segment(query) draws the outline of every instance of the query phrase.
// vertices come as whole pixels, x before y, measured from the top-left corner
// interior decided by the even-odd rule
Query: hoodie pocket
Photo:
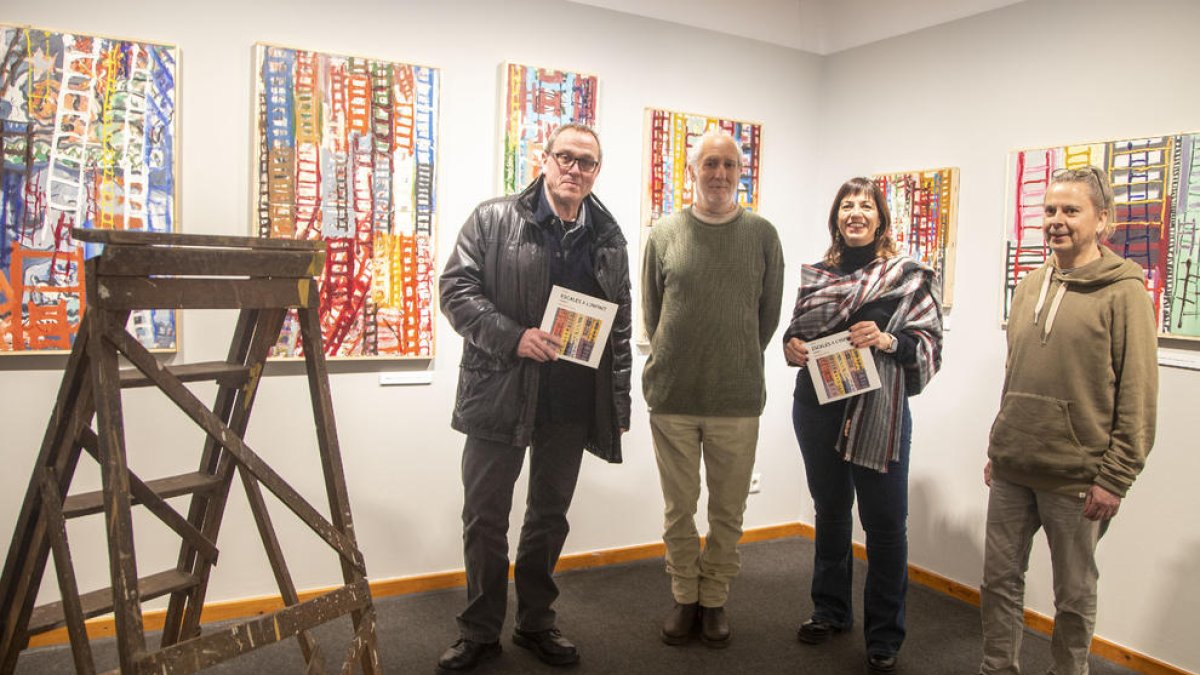
[[[1091,458],[1076,436],[1071,420],[1070,402],[1050,397],[1017,392],[1005,393],[1000,411],[991,429],[989,455],[994,462],[1025,472],[1039,472],[1074,479],[1088,479],[1091,474]]]

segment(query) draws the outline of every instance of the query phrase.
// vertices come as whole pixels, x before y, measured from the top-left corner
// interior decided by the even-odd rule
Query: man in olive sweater
[[[665,503],[666,558],[675,604],[660,634],[666,644],[685,644],[699,622],[703,641],[710,647],[727,647],[732,636],[724,609],[730,583],[740,569],[738,543],[755,456],[759,419],[765,404],[763,353],[778,325],[782,296],[783,252],[774,226],[736,204],[743,158],[738,144],[727,134],[710,130],[689,152],[687,170],[696,192],[693,205],[654,224],[646,246],[642,282],[644,318],[652,349],[642,378]],[[694,520],[700,493],[700,461],[707,469],[709,534],[703,552]]]

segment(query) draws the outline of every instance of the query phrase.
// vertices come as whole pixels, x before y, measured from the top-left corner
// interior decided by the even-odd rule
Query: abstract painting
[[[743,170],[738,189],[738,203],[751,211],[757,211],[759,202],[759,173],[761,146],[761,124],[647,108],[644,151],[644,181],[642,219],[643,227],[652,227],[656,220],[691,205],[693,197],[691,182],[685,171],[688,151],[707,130],[718,129],[732,136],[742,149]]]
[[[1181,336],[1200,336],[1200,133],[1179,135],[1175,138],[1171,190],[1172,213],[1169,228],[1166,268],[1167,272],[1166,287],[1167,302],[1163,306],[1162,328],[1165,333]]]
[[[257,44],[257,234],[261,237],[324,240],[328,254],[319,284],[321,329],[326,356],[337,357],[430,358],[434,353],[436,202],[435,166],[437,153],[440,75],[437,68]],[[287,318],[274,354],[294,358],[303,354],[295,317]]]
[[[597,78],[591,75],[515,64],[506,64],[503,91],[504,124],[503,135],[503,194],[512,194],[521,190],[539,175],[541,153],[550,134],[555,128],[564,123],[578,123],[592,126],[596,125]]]
[[[175,229],[177,48],[166,45],[0,24],[0,234],[0,354],[62,352],[70,349],[86,304],[83,262],[91,250],[71,237],[71,227],[172,233]],[[171,351],[177,347],[175,313],[167,309],[133,313],[129,328],[146,348]]]
[[[1010,200],[1013,210],[1007,225],[1003,312],[1006,320],[1016,282],[1045,262],[1049,254],[1042,233],[1044,198],[1051,175],[1058,169],[1096,165],[1108,174],[1116,196],[1112,235],[1106,244],[1117,253],[1138,263],[1146,273],[1146,288],[1156,311],[1160,333],[1178,337],[1200,337],[1200,244],[1197,240],[1197,224],[1200,220],[1200,133],[1179,134],[1016,151],[1011,155]]]
[[[959,181],[957,168],[936,169],[880,174],[871,177],[883,192],[891,217],[893,237],[903,253],[930,266],[938,272],[942,288],[942,301],[944,308],[949,309],[953,301],[954,257],[956,240],[957,202]]]

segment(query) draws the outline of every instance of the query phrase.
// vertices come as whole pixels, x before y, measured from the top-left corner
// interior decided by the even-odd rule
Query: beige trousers
[[[727,417],[657,414],[651,413],[650,421],[665,506],[665,533],[667,571],[671,575],[673,597],[681,604],[699,603],[706,607],[722,607],[727,600],[730,583],[740,570],[740,557],[736,546],[742,535],[742,523],[754,463],[760,417]],[[709,497],[707,507],[709,530],[703,552],[694,519],[700,495],[700,461],[704,464]]]
[[[981,586],[981,613],[983,632],[983,658],[980,671],[983,675],[1020,675],[1019,656],[1024,629],[1024,603],[1025,577],[1035,533],[1040,529],[1044,531],[1050,547],[1055,608],[1054,628],[1051,640],[1052,675],[1089,675],[1088,653],[1092,638],[1097,606],[1097,585],[1099,574],[1095,559],[1097,545],[1110,521],[1091,521],[1082,515],[1085,498],[1042,492],[993,477],[989,495],[983,582]]]

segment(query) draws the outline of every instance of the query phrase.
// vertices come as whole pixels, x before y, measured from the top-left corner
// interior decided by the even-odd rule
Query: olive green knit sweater
[[[763,353],[778,325],[781,307],[784,261],[776,229],[765,219],[744,209],[731,221],[713,226],[694,217],[690,207],[654,224],[648,239],[643,263],[642,294],[645,324],[652,348],[643,376],[643,392],[652,413],[715,416],[760,416],[765,404]]]

